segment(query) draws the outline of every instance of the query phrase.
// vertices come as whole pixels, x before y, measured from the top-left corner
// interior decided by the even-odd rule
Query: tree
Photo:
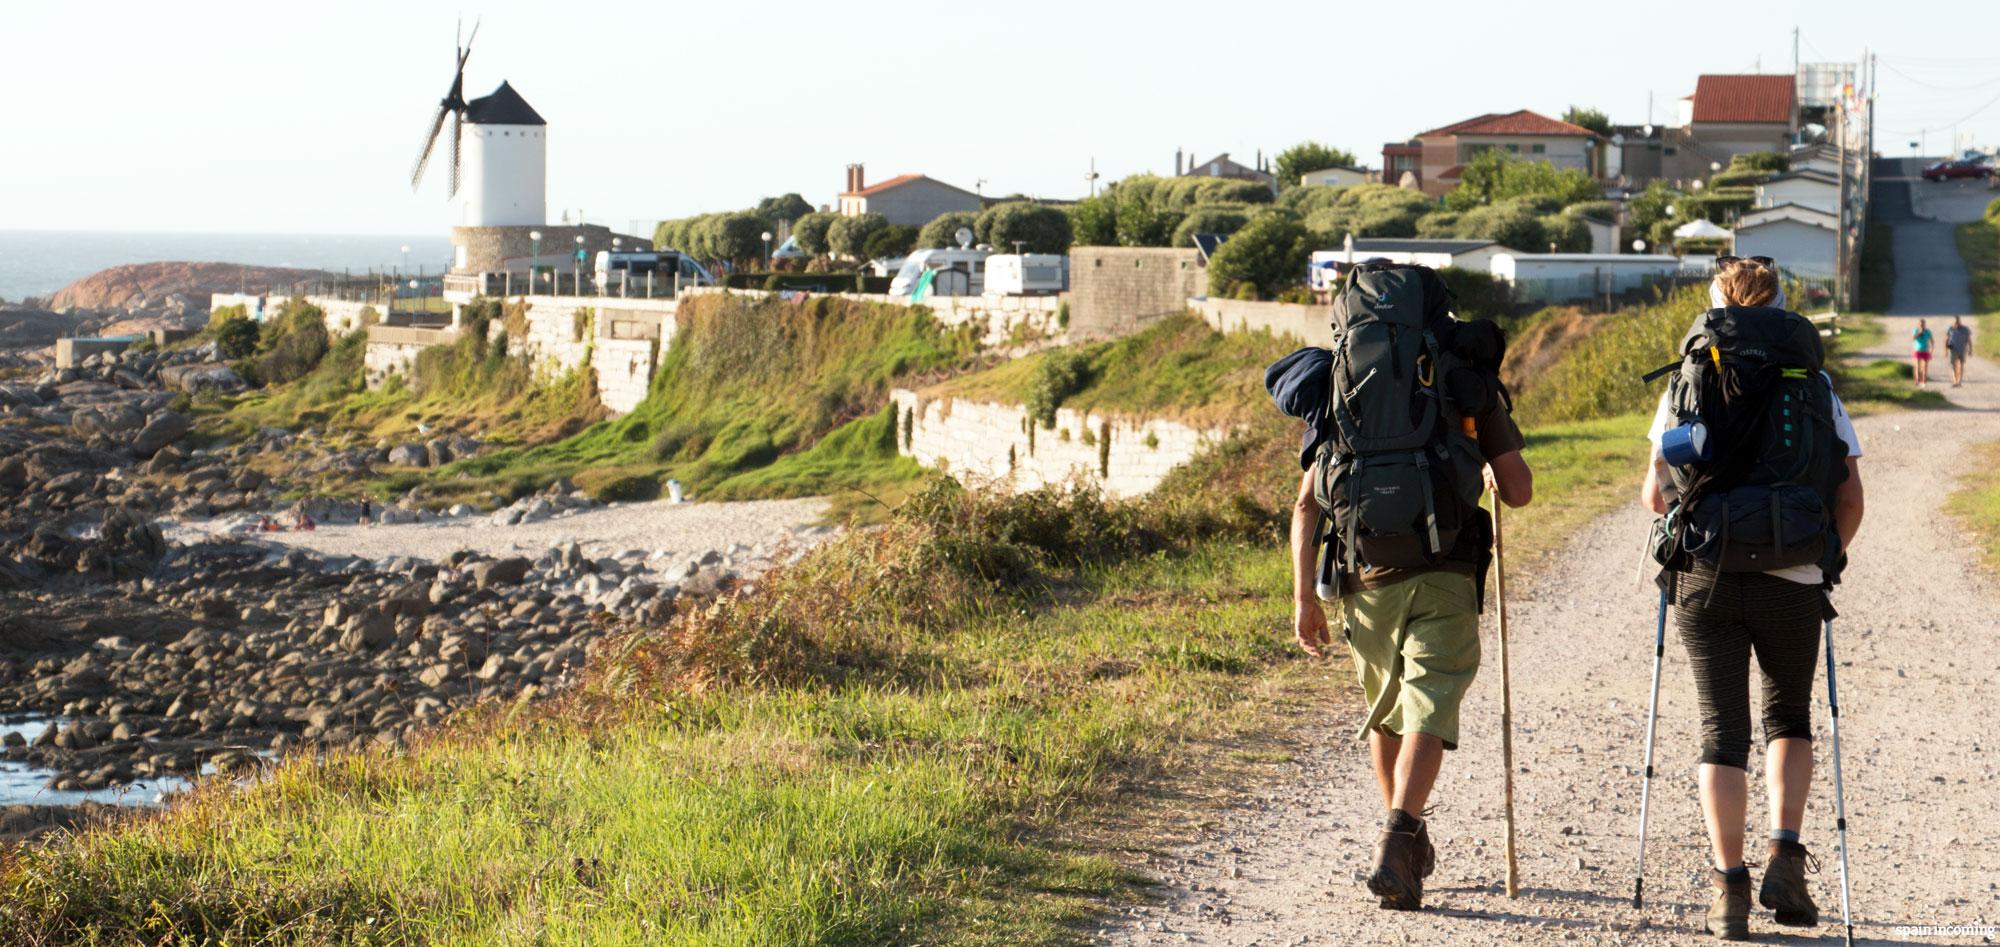
[[[1627,203],[1627,220],[1630,232],[1647,240],[1649,244],[1649,249],[1657,251],[1663,243],[1660,233],[1663,226],[1670,236],[1672,215],[1668,210],[1680,196],[1662,181],[1654,180],[1641,192],[1630,197]]]
[[[1183,216],[1180,212],[1156,210],[1148,205],[1127,205],[1121,203],[1117,211],[1115,224],[1118,244],[1129,247],[1151,246],[1155,247],[1168,245]]]
[[[758,216],[774,226],[794,221],[813,211],[812,206],[800,195],[794,192],[774,197],[766,197],[759,201],[754,212]]]
[[[867,236],[863,246],[863,256],[868,259],[889,259],[905,256],[911,252],[919,233],[919,228],[913,225],[897,225],[891,224]]]
[[[1319,241],[1329,246],[1339,245],[1349,233],[1357,237],[1413,237],[1417,235],[1417,222],[1434,209],[1433,200],[1420,193],[1384,184],[1362,184],[1342,188],[1308,189],[1329,192],[1324,200],[1315,201],[1320,207],[1304,215],[1304,223]]]
[[[1247,285],[1267,296],[1275,296],[1284,289],[1303,280],[1313,244],[1310,234],[1292,215],[1272,210],[1259,215],[1247,223],[1219,247],[1209,261],[1209,291],[1211,296],[1231,296]]]
[[[1466,211],[1459,219],[1452,235],[1464,239],[1491,239],[1510,249],[1532,253],[1546,251],[1546,233],[1540,216],[1534,207],[1520,201],[1507,201]]]
[[[841,216],[832,223],[827,232],[827,244],[833,255],[850,259],[861,259],[865,253],[866,242],[871,235],[890,226],[881,213],[867,213],[856,216]]]
[[[1015,202],[996,205],[981,214],[973,227],[981,241],[999,252],[1012,252],[1018,241],[1021,252],[1030,253],[1058,254],[1066,252],[1071,244],[1072,232],[1068,216],[1058,208],[1031,202]]]
[[[1109,246],[1118,244],[1118,233],[1116,223],[1116,205],[1109,196],[1094,196],[1076,202],[1068,207],[1072,233],[1072,246]]]
[[[979,214],[968,211],[952,211],[941,214],[922,226],[916,238],[915,247],[921,249],[955,248],[959,245],[956,234],[959,229],[972,230]]]
[[[1557,169],[1546,161],[1516,159],[1497,149],[1488,149],[1478,154],[1462,168],[1460,186],[1446,195],[1445,202],[1449,208],[1464,210],[1516,198],[1545,196],[1554,198],[1558,207],[1583,201],[1600,199],[1603,195],[1602,186],[1582,169]]]
[[[824,256],[830,252],[828,241],[829,227],[841,217],[831,212],[814,212],[803,215],[794,222],[792,230],[792,237],[800,251],[812,257]]]
[[[242,305],[221,309],[211,316],[209,330],[216,342],[221,355],[226,359],[241,359],[256,353],[260,332],[258,323],[249,319]]]
[[[1599,135],[1608,137],[1612,132],[1611,122],[1605,113],[1597,109],[1571,105],[1562,116],[1563,121],[1588,129]]]
[[[1292,146],[1278,153],[1274,161],[1274,171],[1280,192],[1301,185],[1301,176],[1308,172],[1343,166],[1350,167],[1356,165],[1356,157],[1350,152],[1313,141],[1307,141]]]
[[[1248,207],[1227,205],[1208,205],[1197,207],[1190,211],[1174,231],[1171,238],[1171,245],[1177,247],[1194,247],[1193,236],[1197,233],[1210,233],[1226,237],[1240,230],[1250,219],[1251,212]]]

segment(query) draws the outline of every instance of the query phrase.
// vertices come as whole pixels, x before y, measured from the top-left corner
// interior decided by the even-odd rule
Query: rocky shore
[[[470,437],[439,436],[420,443],[346,446],[308,432],[265,430],[232,444],[189,448],[190,418],[174,406],[188,392],[242,385],[211,350],[101,355],[75,369],[0,382],[0,720],[49,719],[38,731],[0,738],[0,758],[51,771],[51,789],[96,789],[138,780],[240,772],[278,754],[396,743],[480,701],[534,699],[565,687],[611,631],[635,623],[651,623],[747,586],[777,559],[799,553],[832,531],[810,526],[820,508],[814,500],[745,505],[756,539],[728,527],[724,506],[608,510],[562,482],[494,513],[427,509],[417,494],[375,511],[376,525],[355,529],[358,501],[323,497],[287,501],[304,484],[339,482],[383,467],[426,467],[485,449]],[[266,519],[288,523],[300,511],[330,528],[277,535],[256,530]],[[359,543],[315,545],[345,535]]]

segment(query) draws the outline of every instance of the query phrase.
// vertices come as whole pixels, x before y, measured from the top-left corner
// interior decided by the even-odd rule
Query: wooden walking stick
[[[1502,697],[1502,748],[1505,773],[1503,784],[1506,830],[1505,851],[1507,864],[1505,888],[1508,898],[1517,898],[1519,890],[1519,873],[1516,854],[1516,838],[1514,809],[1511,698],[1504,571],[1504,546],[1501,527],[1501,501],[1496,488],[1493,492],[1493,519],[1495,558],[1494,567]]]

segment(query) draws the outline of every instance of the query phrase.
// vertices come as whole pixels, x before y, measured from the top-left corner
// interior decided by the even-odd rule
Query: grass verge
[[[1978,463],[1962,478],[1948,503],[1948,509],[1966,525],[1983,562],[1990,568],[2000,571],[2000,481],[1991,473],[2000,467],[2000,441],[1978,447]]]
[[[2000,359],[2000,223],[1989,208],[1988,219],[1962,224],[1956,230],[1958,249],[1966,264],[1970,278],[1970,292],[1974,310],[1978,314],[1974,343],[1976,351],[1984,357]]]

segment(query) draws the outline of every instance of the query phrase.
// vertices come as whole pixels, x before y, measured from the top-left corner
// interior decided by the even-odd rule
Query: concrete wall
[[[419,352],[431,346],[452,344],[457,338],[456,329],[433,329],[376,325],[368,327],[368,343],[364,351],[364,377],[369,388],[377,387],[391,374],[408,375]]]
[[[1795,220],[1774,220],[1746,227],[1741,226],[1735,231],[1734,253],[1745,256],[1763,255],[1773,257],[1786,269],[1809,277],[1832,278],[1836,269],[1836,233],[1831,229]]]
[[[1186,305],[1217,330],[1223,332],[1268,331],[1275,335],[1289,337],[1308,344],[1326,344],[1331,337],[1332,306],[1208,298],[1187,300]]]
[[[1054,429],[1031,427],[1024,407],[956,399],[926,400],[916,392],[899,388],[890,394],[904,428],[899,426],[899,452],[965,481],[996,481],[1023,490],[1077,478],[1101,486],[1109,496],[1130,497],[1150,491],[1174,468],[1194,457],[1204,446],[1225,436],[1227,432],[1205,431],[1167,420],[1136,421],[1058,409]],[[1108,475],[1105,469],[1104,439],[1109,436]]]
[[[124,337],[86,338],[59,338],[56,342],[55,366],[58,370],[73,368],[93,355],[122,352],[139,340],[138,336]]]
[[[1071,274],[1069,335],[1076,340],[1127,335],[1149,324],[1186,310],[1188,298],[1207,295],[1207,271],[1196,250],[1189,248],[1072,247]]]
[[[617,414],[627,413],[645,398],[659,356],[670,346],[676,327],[677,301],[664,299],[622,299],[611,297],[567,297],[529,296],[526,317],[529,330],[515,351],[547,372],[556,373],[576,369],[588,362],[598,384],[600,402]]]

